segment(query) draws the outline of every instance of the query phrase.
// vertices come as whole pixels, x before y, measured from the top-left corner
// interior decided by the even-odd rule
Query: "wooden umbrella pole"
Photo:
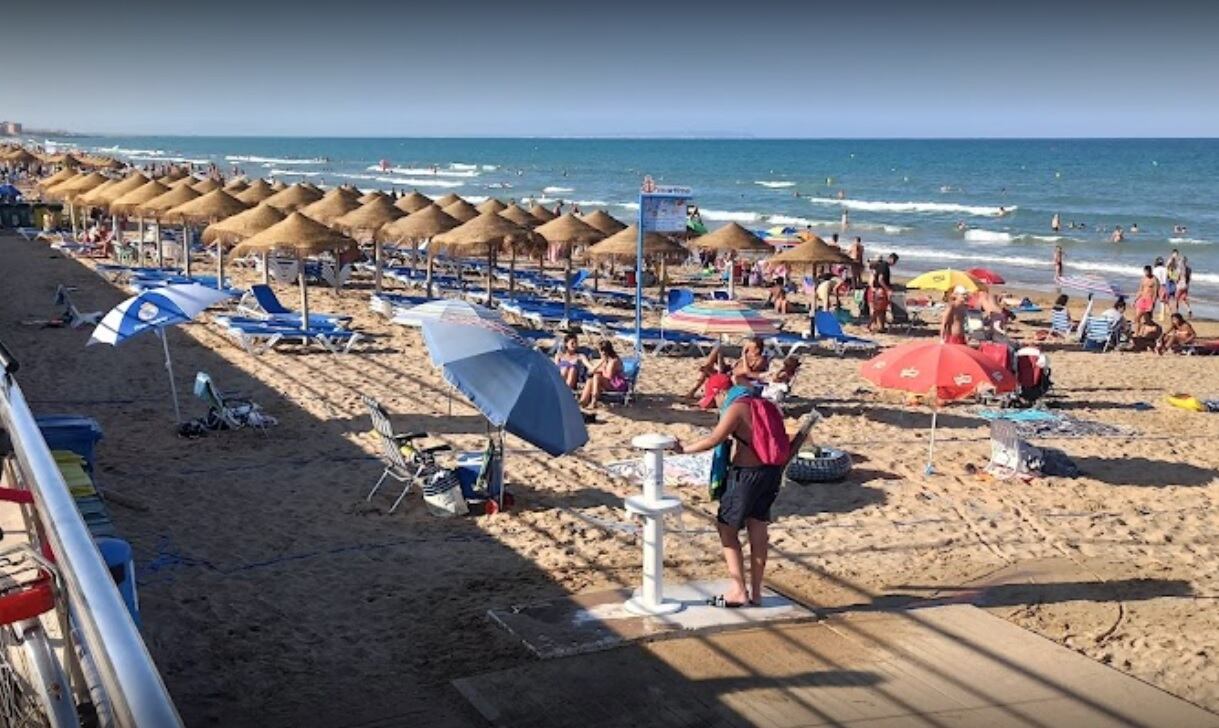
[[[145,263],[145,253],[144,246],[145,228],[144,219],[141,214],[138,218],[137,249],[137,265],[143,267]]]
[[[430,246],[427,254],[425,280],[425,295],[428,299],[432,299],[432,283],[434,267],[434,260]]]
[[[380,242],[374,238],[373,242],[374,250],[374,288],[375,292],[380,293],[382,289],[382,252]]]
[[[263,271],[263,285],[270,285],[269,264],[270,255],[269,251],[264,251],[262,255]]]
[[[308,297],[307,288],[305,259],[300,255],[298,250],[297,259],[299,267],[298,276],[301,292],[301,328],[304,329],[308,328],[309,320]]]
[[[494,247],[490,247],[488,251],[488,264],[486,277],[487,293],[486,304],[490,308],[493,304]]]
[[[514,245],[510,253],[508,289],[509,298],[513,298],[515,295],[515,281],[516,253],[516,249]]]
[[[217,261],[217,290],[223,290],[224,286],[223,282],[224,278],[224,251],[221,243],[218,239],[216,243]]]

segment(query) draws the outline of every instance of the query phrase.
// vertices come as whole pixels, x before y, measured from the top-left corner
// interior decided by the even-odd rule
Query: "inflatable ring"
[[[1175,407],[1189,411],[1204,412],[1208,411],[1206,405],[1197,398],[1191,395],[1182,393],[1168,395],[1166,398],[1169,404]]]

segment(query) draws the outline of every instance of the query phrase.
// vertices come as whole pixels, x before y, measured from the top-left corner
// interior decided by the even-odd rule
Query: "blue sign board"
[[[646,233],[653,232],[665,234],[684,233],[687,229],[687,207],[693,195],[689,187],[659,186],[647,175],[644,179],[639,196],[638,228],[636,271],[635,352],[637,356],[642,355],[642,320],[644,249],[644,237]]]

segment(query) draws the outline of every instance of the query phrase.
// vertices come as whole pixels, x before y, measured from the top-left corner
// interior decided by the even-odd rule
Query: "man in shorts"
[[[732,438],[733,444],[726,486],[720,500],[716,520],[723,553],[730,578],[734,581],[731,589],[713,599],[713,605],[730,608],[760,605],[764,572],[767,559],[769,542],[768,528],[771,520],[771,507],[781,486],[783,467],[776,465],[764,465],[750,446],[753,434],[751,411],[747,401],[739,399],[724,407],[733,383],[727,375],[717,374],[708,379],[700,406],[705,409],[714,405],[721,408],[720,418],[716,427],[710,435],[686,446],[676,442],[674,450],[679,453],[695,453],[710,450]],[[739,534],[742,529],[747,530],[750,546],[750,586],[747,591],[744,575],[744,558]]]

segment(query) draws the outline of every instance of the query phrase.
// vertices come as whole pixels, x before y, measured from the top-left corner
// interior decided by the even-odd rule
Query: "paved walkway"
[[[770,728],[809,726],[1173,726],[1177,728],[1219,725],[1215,715],[968,605],[954,605],[917,610],[848,614],[815,624],[788,624],[632,645],[594,654],[545,661],[510,670],[456,680],[455,685],[493,725],[520,728],[640,726],[759,726]]]

